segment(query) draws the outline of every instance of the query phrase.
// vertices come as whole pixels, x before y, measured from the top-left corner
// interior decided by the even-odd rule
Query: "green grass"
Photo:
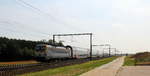
[[[38,72],[31,73],[20,75],[23,76],[78,76],[83,73],[95,68],[96,67],[97,67],[110,62],[117,58],[118,57],[110,57],[112,58],[107,58],[99,60],[90,61],[85,63],[79,64],[68,66],[58,68],[46,70]]]
[[[135,64],[135,59],[128,56],[126,56],[123,66],[134,66]]]

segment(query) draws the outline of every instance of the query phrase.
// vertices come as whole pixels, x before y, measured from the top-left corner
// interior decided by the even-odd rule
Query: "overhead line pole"
[[[111,45],[109,44],[107,44],[105,45],[110,47],[108,48],[109,50],[109,58],[111,55]]]
[[[115,50],[114,51],[115,56],[116,56],[117,50],[116,48],[110,48]]]
[[[53,43],[55,46],[55,36],[67,36],[80,35],[89,35],[90,37],[90,57],[92,60],[92,35],[94,34],[90,33],[80,33],[78,34],[54,34],[53,37]]]
[[[90,57],[92,60],[92,32],[90,35]]]
[[[111,45],[109,44],[105,44],[103,45],[93,45],[96,46],[109,46],[108,50],[109,48],[109,58],[111,55]]]
[[[91,45],[94,46],[106,46],[104,45]],[[104,48],[103,50],[103,58],[104,56]]]

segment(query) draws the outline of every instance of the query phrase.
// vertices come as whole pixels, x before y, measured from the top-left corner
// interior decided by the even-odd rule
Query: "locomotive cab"
[[[46,49],[46,45],[41,46],[43,45],[37,45],[35,49],[36,49],[37,52],[44,52]]]
[[[45,59],[45,58],[47,55],[46,51],[47,53],[46,49],[47,51],[47,45],[43,44],[40,44],[35,47],[35,48],[37,56],[35,57],[38,59]]]

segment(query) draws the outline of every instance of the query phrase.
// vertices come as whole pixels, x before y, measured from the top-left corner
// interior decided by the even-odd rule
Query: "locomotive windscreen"
[[[35,51],[44,51],[46,48],[46,46],[42,45],[37,45],[35,49],[37,50]]]

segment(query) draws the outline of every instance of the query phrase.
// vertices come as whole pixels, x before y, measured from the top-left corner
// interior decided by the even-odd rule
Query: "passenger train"
[[[54,46],[46,44],[38,44],[38,46],[37,44],[35,48],[36,50],[36,56],[37,54],[36,59],[48,60],[55,59],[73,58],[88,58],[89,56],[89,50],[85,49],[78,48],[69,46]]]

